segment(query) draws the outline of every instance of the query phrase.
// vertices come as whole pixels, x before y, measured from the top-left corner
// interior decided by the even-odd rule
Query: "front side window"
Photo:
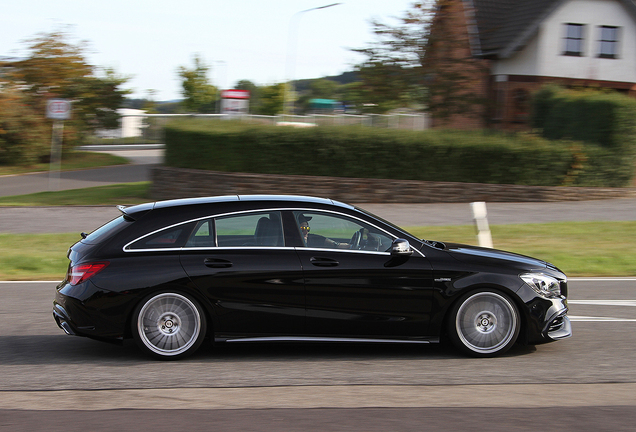
[[[294,216],[305,247],[314,248],[345,249],[375,251],[385,252],[390,248],[392,240],[389,235],[364,222],[341,215],[309,211],[295,211]]]
[[[279,211],[268,212],[246,213],[234,215],[219,217],[215,219],[215,224],[217,243],[219,247],[247,247],[251,246],[274,247],[280,247],[284,246],[283,234],[281,216]]]
[[[617,58],[618,56],[619,28],[611,26],[601,26],[599,29],[599,58]]]
[[[583,24],[567,23],[565,26],[564,50],[563,54],[570,56],[584,56],[583,50],[584,34],[585,27]]]

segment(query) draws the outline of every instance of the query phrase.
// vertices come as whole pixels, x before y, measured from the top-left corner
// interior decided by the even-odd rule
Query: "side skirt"
[[[439,343],[439,338],[417,339],[382,339],[372,338],[324,337],[292,336],[276,336],[274,337],[215,337],[215,342],[245,343],[256,342],[319,342],[326,343],[365,343],[418,344],[422,344]]]

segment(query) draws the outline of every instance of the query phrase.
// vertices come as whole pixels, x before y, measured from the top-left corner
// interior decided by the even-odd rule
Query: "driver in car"
[[[301,215],[298,218],[299,222],[299,226],[304,244],[308,247],[325,248],[347,249],[350,247],[349,243],[339,242],[323,236],[312,234],[310,234],[310,227],[308,222],[313,218],[309,216]]]

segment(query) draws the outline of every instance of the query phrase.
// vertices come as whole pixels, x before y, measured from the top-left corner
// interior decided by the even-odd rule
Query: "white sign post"
[[[63,134],[63,121],[69,119],[71,115],[71,102],[65,99],[50,99],[47,103],[47,118],[53,119],[52,139],[50,159],[49,182],[49,190],[59,190],[59,183],[61,164],[61,158]]]
[[[487,217],[487,211],[485,202],[472,202],[471,205],[473,216],[477,230],[477,235],[479,246],[489,248],[493,248],[492,238]]]

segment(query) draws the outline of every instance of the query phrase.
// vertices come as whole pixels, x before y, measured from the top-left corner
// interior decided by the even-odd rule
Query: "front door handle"
[[[210,258],[206,258],[204,261],[204,265],[211,268],[228,268],[233,266],[232,262],[228,261],[229,260]]]
[[[339,265],[339,262],[335,260],[330,258],[316,257],[312,257],[311,259],[310,257],[310,261],[314,266],[327,267],[334,267]]]

